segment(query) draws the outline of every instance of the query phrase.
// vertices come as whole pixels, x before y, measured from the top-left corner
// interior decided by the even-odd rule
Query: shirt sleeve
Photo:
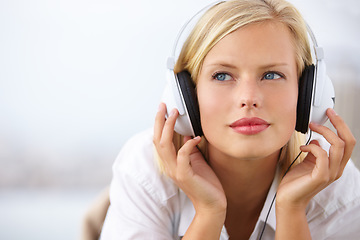
[[[127,147],[119,156],[113,167],[113,179],[110,188],[110,206],[105,220],[100,239],[105,240],[149,239],[160,240],[178,239],[176,225],[176,201],[169,201],[161,185],[161,181],[154,181],[154,178],[160,178],[153,167],[149,167],[144,161],[148,162],[153,160],[151,157],[147,159],[138,159],[145,156],[133,151]]]
[[[351,240],[359,239],[360,235],[360,206],[358,203],[356,207],[350,205],[350,206],[343,207],[339,209],[334,213],[329,216],[324,216],[322,221],[317,224],[316,226],[312,226],[313,228],[311,232],[312,239],[337,240],[342,240],[347,239]]]
[[[333,223],[329,225],[328,230],[330,233],[328,238],[325,239],[333,240],[354,239],[359,239],[360,237],[360,204],[356,204],[358,205],[354,207],[348,206],[344,212],[338,213],[338,216],[335,216],[335,219],[331,222]]]
[[[171,219],[165,207],[160,206],[156,199],[150,194],[146,188],[146,183],[140,183],[135,179],[131,178],[128,176],[117,176],[113,181],[111,188],[110,198],[111,204],[109,208],[102,232],[101,240],[130,239],[167,239],[174,239],[171,230]]]
[[[313,219],[308,223],[311,230],[313,239],[341,240],[346,239],[360,239],[360,174],[352,162],[349,162],[344,171],[343,176],[315,197],[316,201],[316,204],[312,206],[314,214]]]

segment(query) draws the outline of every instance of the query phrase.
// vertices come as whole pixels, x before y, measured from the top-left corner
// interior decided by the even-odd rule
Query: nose
[[[246,81],[240,81],[240,82],[237,86],[236,93],[235,93],[237,100],[237,105],[242,108],[259,108],[261,105],[262,95],[261,90],[257,82],[255,81],[248,80]]]
[[[242,101],[241,106],[242,108],[247,107],[254,107],[254,108],[258,107],[258,104],[254,101],[251,100],[253,99],[244,99],[244,101]]]

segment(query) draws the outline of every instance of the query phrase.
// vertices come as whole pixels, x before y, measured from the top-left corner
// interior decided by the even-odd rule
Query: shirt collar
[[[274,198],[276,194],[279,185],[280,179],[279,172],[280,174],[280,170],[281,169],[277,168],[276,174],[266,198],[264,205],[259,217],[258,223],[262,223],[261,226],[261,230],[263,226],[263,224],[266,221],[267,226],[268,224],[275,232],[276,227],[276,223],[275,204],[275,200]],[[269,215],[267,221],[266,220],[266,218],[269,213]]]
[[[195,216],[195,210],[193,205],[191,201],[181,189],[180,190],[180,200],[181,212],[180,216],[178,232],[178,236],[184,236],[192,221]]]

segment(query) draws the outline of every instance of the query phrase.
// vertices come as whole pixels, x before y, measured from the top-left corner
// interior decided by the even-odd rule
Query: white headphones
[[[299,88],[297,108],[297,118],[295,130],[305,134],[308,130],[309,122],[314,122],[319,124],[323,124],[327,121],[326,110],[329,108],[333,108],[335,103],[335,94],[333,85],[326,72],[326,66],[324,60],[324,52],[322,48],[318,46],[316,39],[310,27],[307,24],[307,30],[313,45],[315,60],[315,64],[305,67],[299,82]],[[173,56],[169,57],[167,61],[167,84],[163,94],[162,102],[166,103],[168,113],[176,107],[179,112],[179,116],[175,125],[175,131],[180,134],[186,136],[199,136],[203,135],[200,119],[200,116],[195,87],[190,75],[187,71],[183,71],[177,74],[173,71],[175,63],[175,51],[179,40],[185,29],[196,16],[213,6],[224,1],[218,1],[203,8],[185,23],[178,35],[176,39],[173,51]]]

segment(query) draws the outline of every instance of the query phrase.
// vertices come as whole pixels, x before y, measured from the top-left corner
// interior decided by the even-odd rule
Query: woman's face
[[[205,136],[209,143],[210,154],[216,152],[233,158],[252,159],[260,159],[276,153],[287,143],[295,129],[298,88],[297,71],[295,59],[295,52],[290,31],[283,24],[276,22],[266,22],[249,25],[239,29],[228,35],[218,42],[209,52],[205,58],[198,79],[197,90],[202,126]]]

